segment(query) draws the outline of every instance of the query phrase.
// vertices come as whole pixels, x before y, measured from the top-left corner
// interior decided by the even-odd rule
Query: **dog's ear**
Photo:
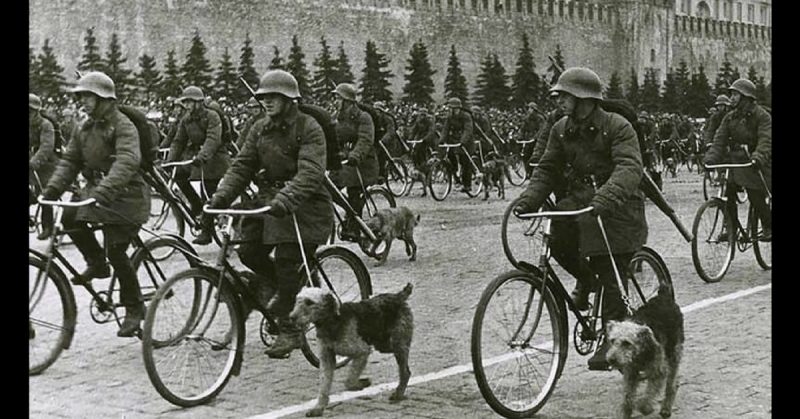
[[[322,303],[323,307],[326,312],[330,312],[337,316],[340,314],[340,306],[339,302],[333,294],[328,293],[324,297]]]
[[[654,357],[658,346],[658,344],[652,331],[648,326],[641,326],[636,333],[636,340],[639,346],[639,350],[635,357],[637,364],[641,365],[650,363]]]

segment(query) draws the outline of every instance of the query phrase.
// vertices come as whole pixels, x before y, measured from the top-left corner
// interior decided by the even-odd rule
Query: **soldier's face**
[[[563,92],[558,92],[556,99],[557,106],[563,115],[572,115],[577,105],[577,98],[567,93]]]
[[[91,115],[97,107],[98,103],[98,97],[91,93],[86,92],[78,93],[78,99],[82,107],[87,114]]]
[[[730,98],[731,106],[734,107],[738,106],[741,100],[742,96],[738,91],[732,90],[730,94]]]
[[[260,97],[259,99],[266,109],[266,114],[270,117],[274,117],[280,115],[285,109],[288,102],[286,98],[281,95],[277,94],[267,94]]]

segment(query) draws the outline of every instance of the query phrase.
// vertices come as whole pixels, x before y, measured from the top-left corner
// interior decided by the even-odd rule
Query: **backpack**
[[[119,105],[118,108],[122,114],[129,118],[136,128],[139,136],[141,160],[140,167],[145,169],[149,169],[157,158],[158,154],[158,147],[160,140],[160,134],[158,128],[151,121],[147,119],[144,112],[130,105]]]
[[[210,105],[205,107],[210,109],[217,113],[221,121],[222,130],[221,135],[221,141],[224,146],[229,149],[235,144],[238,138],[238,134],[233,128],[233,124],[231,118],[228,116],[219,108],[216,106]]]
[[[340,149],[336,134],[335,126],[331,116],[325,109],[315,105],[301,103],[297,106],[299,111],[314,118],[321,127],[324,134],[326,145],[326,165],[328,170],[337,170],[341,168]]]
[[[369,114],[373,122],[374,128],[374,146],[378,149],[378,142],[382,139],[386,132],[386,127],[381,123],[381,119],[379,115],[379,111],[373,107],[369,105],[358,102],[356,102],[358,108],[365,112]]]
[[[54,150],[56,155],[60,157],[62,152],[63,142],[63,138],[61,130],[56,118],[52,115],[46,112],[42,111],[41,113],[42,117],[48,121],[53,125],[54,133]]]

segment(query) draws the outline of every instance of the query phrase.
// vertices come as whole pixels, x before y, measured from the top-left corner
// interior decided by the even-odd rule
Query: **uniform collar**
[[[589,131],[593,131],[601,129],[602,124],[606,116],[606,112],[597,104],[592,112],[582,121],[578,121],[570,115],[567,119],[565,129],[566,133],[571,134],[578,130],[588,129]]]
[[[743,103],[738,106],[737,107],[738,112],[742,114],[747,114],[752,113],[755,109],[756,105],[754,101],[748,101],[745,103]]]
[[[115,103],[110,101],[102,101],[98,106],[96,110],[96,115],[89,115],[87,122],[93,125],[95,123],[101,123],[109,120],[113,112],[116,108]]]
[[[298,113],[298,107],[297,103],[292,102],[282,113],[273,118],[266,115],[265,116],[267,122],[265,127],[268,129],[278,128],[279,129],[284,130],[295,124],[297,119]]]

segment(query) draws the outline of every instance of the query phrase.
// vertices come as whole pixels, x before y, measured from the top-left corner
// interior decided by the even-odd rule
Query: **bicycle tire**
[[[662,286],[666,286],[673,290],[671,276],[667,267],[660,255],[652,249],[647,247],[643,247],[633,255],[629,263],[629,268],[627,272],[627,291],[632,310],[636,311],[648,301],[658,295],[659,290]],[[649,265],[649,269],[645,269],[644,264]]]
[[[75,298],[69,283],[60,268],[51,262],[47,274],[39,279],[39,272],[43,273],[47,261],[37,256],[29,255],[29,269],[33,268],[34,274],[32,279],[30,269],[29,272],[29,376],[34,376],[42,373],[57,360],[63,350],[69,348],[74,335],[77,313]],[[44,344],[43,358],[39,361],[37,355],[37,344],[45,339],[42,337],[52,337],[53,342]],[[48,288],[54,288],[58,296],[44,294]],[[42,310],[33,310],[41,305]]]
[[[406,164],[400,158],[393,158],[386,161],[386,174],[385,185],[388,191],[395,197],[400,197],[404,195],[410,186],[410,180]]]
[[[538,256],[541,245],[541,218],[526,220],[521,220],[514,215],[513,210],[524,198],[518,197],[511,202],[506,208],[501,223],[501,241],[504,253],[506,257],[513,266],[518,269],[523,269],[519,264],[523,257],[527,256],[531,258]],[[552,202],[548,199],[543,206],[544,210],[553,208]]]
[[[733,221],[725,208],[725,202],[715,198],[705,202],[699,207],[693,222],[692,230],[693,238],[691,243],[692,247],[692,260],[697,273],[705,282],[714,283],[721,280],[729,268],[734,257],[736,245],[736,232]],[[727,232],[727,240],[719,240],[723,231]],[[722,253],[723,245],[727,245],[727,249]],[[704,221],[704,216],[709,217],[709,221]],[[709,258],[714,260],[705,260]]]
[[[396,208],[396,201],[394,196],[387,190],[380,186],[378,187],[373,187],[367,190],[368,198],[366,201],[364,206],[367,211],[365,219],[373,217],[378,211],[390,208]]]
[[[144,302],[150,301],[154,296],[159,286],[164,283],[174,274],[196,266],[199,258],[195,249],[181,238],[169,235],[165,235],[152,238],[144,242],[144,248],[137,248],[131,256],[131,261],[138,278]],[[165,258],[159,259],[156,254],[170,253],[169,260]],[[169,252],[158,252],[162,248],[170,248]]]
[[[208,268],[192,268],[175,275],[159,288],[147,311],[142,336],[143,359],[148,377],[156,390],[165,400],[182,407],[190,407],[203,404],[214,398],[226,385],[232,375],[238,375],[240,369],[245,340],[244,322],[239,299],[226,281],[220,288],[218,272]],[[157,322],[162,322],[159,307],[180,298],[190,298],[187,320],[179,320],[180,330],[176,333],[169,332],[167,338],[154,338],[154,328]],[[180,383],[172,382],[165,373],[168,368],[160,357],[167,352],[174,358],[182,358],[184,370],[207,373],[212,377],[210,385],[198,386],[197,390],[192,389],[182,390],[187,377],[184,373]],[[192,345],[189,356],[174,356],[177,351]],[[213,372],[215,357],[221,361],[220,371]],[[208,345],[208,356],[203,356],[199,353],[203,345]],[[178,288],[188,282],[189,292],[183,292]],[[160,346],[155,342],[169,342]],[[174,312],[174,307],[163,312]],[[198,300],[198,293],[205,296]],[[218,319],[219,323],[211,324]]]
[[[151,198],[151,208],[155,205],[160,209],[154,212],[157,215],[153,216],[154,211],[151,209],[151,216],[148,220],[144,227],[154,231],[168,233],[183,237],[186,231],[186,221],[183,214],[176,203],[166,200],[160,194],[154,194]],[[167,253],[154,253],[155,260],[163,260],[171,256],[171,252]]]
[[[749,213],[748,218],[750,222],[749,230],[750,237],[753,243],[753,249],[756,260],[760,267],[765,270],[772,270],[772,241],[760,241],[759,238],[762,230],[760,229],[761,221],[755,212],[755,208],[751,203],[749,207]],[[771,209],[771,201],[770,203],[770,211]]]
[[[704,201],[708,201],[709,199],[709,192],[711,189],[711,177],[710,172],[706,171],[704,175],[702,188]]]
[[[358,256],[350,250],[340,246],[326,246],[318,249],[316,253],[316,261],[317,265],[312,273],[311,283],[312,287],[324,287],[333,291],[342,303],[368,299],[372,293],[372,286],[369,272],[364,264]],[[318,346],[315,329],[312,323],[306,327],[301,351],[310,364],[319,369]],[[336,369],[348,364],[349,358],[337,356]],[[341,267],[332,263],[336,260],[344,262],[347,267]],[[348,278],[355,278],[354,282]],[[352,272],[344,272],[349,269]]]
[[[540,273],[512,270],[500,275],[490,282],[482,294],[473,319],[471,338],[471,357],[475,377],[482,396],[494,411],[507,418],[520,418],[529,417],[541,409],[552,394],[566,361],[568,346],[566,342],[567,326],[562,319],[557,300],[548,287],[544,293],[540,293],[542,282]],[[528,331],[531,313],[523,315],[522,322],[512,321],[507,329],[494,334],[486,334],[497,340],[498,335],[509,338],[508,342],[500,342],[495,345],[500,355],[492,355],[486,351],[493,342],[489,339],[484,343],[484,324],[499,326],[501,321],[486,320],[487,311],[493,307],[492,300],[506,297],[510,300],[518,300],[525,306],[538,295],[544,302],[536,329],[537,334],[543,326],[547,326],[552,336],[545,336],[543,344],[527,346],[530,339],[511,341],[515,330]],[[505,316],[525,312],[525,308],[507,309],[514,301],[509,301],[497,310]],[[495,366],[507,359],[516,364],[516,371],[512,365],[507,367],[508,374],[501,375]],[[527,379],[515,387],[511,384],[503,384],[503,379],[513,380],[522,378]],[[548,357],[542,362],[530,361],[538,354]],[[542,385],[529,381],[538,377],[545,377]],[[545,367],[543,372],[530,374],[531,370],[537,369],[540,365]],[[503,287],[517,286],[523,290],[509,289],[507,295]],[[520,359],[527,360],[526,369],[520,367]],[[518,400],[529,394],[531,400]],[[538,350],[539,352],[523,352],[528,350]],[[489,382],[498,379],[499,383]]]
[[[509,183],[514,186],[521,186],[527,179],[527,175],[524,162],[521,157],[518,156],[513,158],[506,167],[506,177]]]
[[[448,165],[442,161],[437,161],[431,164],[430,169],[426,176],[426,184],[433,199],[437,201],[443,201],[450,194],[452,187],[452,176],[450,173]]]
[[[481,194],[484,186],[483,177],[484,179],[485,174],[480,170],[477,171],[472,174],[472,180],[469,189],[466,193],[470,198],[474,198]],[[471,157],[472,160],[479,169],[482,169],[482,165],[480,164],[480,160],[474,157]]]

